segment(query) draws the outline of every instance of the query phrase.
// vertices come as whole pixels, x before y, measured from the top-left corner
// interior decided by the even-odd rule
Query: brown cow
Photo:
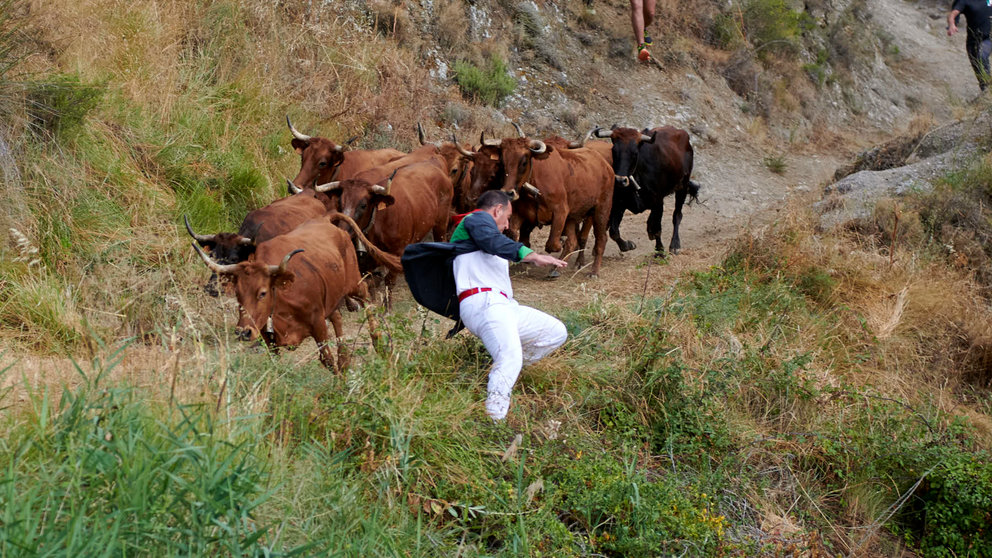
[[[442,241],[446,236],[453,194],[453,188],[444,163],[434,146],[425,146],[410,155],[429,149],[435,153],[432,157],[392,170],[390,174],[384,174],[393,164],[363,172],[351,179],[317,186],[318,190],[339,194],[342,213],[354,219],[375,246],[399,257],[407,245],[423,240],[431,232],[435,241]],[[385,277],[387,309],[392,307],[391,290],[396,280],[396,273],[390,270]],[[378,184],[385,181],[385,186]]]
[[[613,165],[616,181],[614,197],[609,226],[610,236],[618,245],[621,251],[628,251],[635,247],[634,243],[620,238],[619,225],[626,209],[637,215],[645,210],[650,210],[647,222],[648,238],[655,240],[655,251],[663,254],[665,250],[661,237],[661,219],[663,215],[664,196],[675,193],[675,207],[673,213],[673,233],[669,248],[674,255],[680,250],[679,226],[682,219],[682,209],[687,197],[698,201],[699,185],[690,180],[694,157],[688,133],[684,130],[666,126],[649,130],[640,131],[631,128],[615,127],[610,131],[596,130],[594,136],[604,138],[609,137],[613,143]]]
[[[239,302],[238,336],[244,340],[251,340],[260,336],[273,347],[296,347],[307,337],[313,337],[318,346],[320,362],[330,369],[340,371],[347,367],[349,359],[346,346],[339,341],[343,333],[339,307],[346,296],[364,301],[368,300],[368,291],[361,275],[350,235],[331,222],[343,216],[333,215],[310,220],[286,234],[275,237],[258,245],[251,260],[235,264],[221,265],[205,254],[195,241],[192,245],[208,267],[217,274],[229,278]],[[325,319],[330,319],[338,342],[337,366],[328,345],[329,334]],[[370,247],[374,254],[389,266],[400,269],[399,261]],[[375,342],[374,324],[370,321],[370,332]]]
[[[307,189],[298,194],[279,199],[262,208],[250,211],[243,221],[237,233],[219,233],[207,235],[196,234],[190,225],[188,218],[184,217],[187,230],[198,244],[209,251],[213,259],[223,265],[234,264],[247,260],[255,250],[257,245],[279,235],[289,232],[305,221],[324,215],[327,210],[327,196],[311,189]],[[203,289],[207,294],[214,297],[220,295],[217,286],[217,275],[213,273]]]
[[[519,231],[520,241],[529,245],[533,227],[551,224],[551,229],[545,249],[549,253],[561,251],[563,258],[584,243],[577,234],[579,224],[592,215],[597,238],[591,275],[597,275],[601,265],[612,195],[612,172],[604,159],[590,150],[582,148],[570,149],[568,139],[550,138],[551,146],[542,141],[519,137],[485,141],[480,150],[487,150],[489,163],[479,164],[480,156],[473,168],[473,191],[485,189],[492,179],[486,174],[497,168],[503,168],[503,191],[519,190],[519,199],[515,201],[510,227],[512,232]],[[567,235],[564,248],[561,243],[562,233]],[[579,264],[583,255],[580,251]]]
[[[294,137],[291,143],[295,150],[301,157],[301,168],[296,177],[291,181],[296,188],[302,188],[344,179],[352,177],[365,170],[376,167],[406,155],[402,152],[394,149],[364,150],[349,151],[345,146],[339,145],[326,138],[304,135],[294,128],[287,114],[287,123]]]

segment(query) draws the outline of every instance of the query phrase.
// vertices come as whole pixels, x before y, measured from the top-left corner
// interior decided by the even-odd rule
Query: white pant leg
[[[563,323],[556,318],[541,311],[522,305],[517,305],[518,330],[522,346],[523,364],[528,365],[536,362],[563,344],[567,338],[567,331]]]
[[[464,299],[460,306],[461,317],[467,329],[480,338],[494,361],[489,375],[487,404],[487,415],[495,419],[504,419],[508,411],[511,391],[518,377],[523,364],[530,364],[539,360],[564,343],[567,336],[566,328],[559,320],[545,313],[506,299],[499,293],[486,292]]]
[[[494,419],[504,419],[508,410],[511,390],[518,377],[523,363],[521,342],[518,331],[517,310],[519,306],[507,299],[497,292],[485,292],[466,298],[460,305],[460,316],[467,329],[480,339],[494,360],[489,374],[487,403],[486,404],[487,414]]]

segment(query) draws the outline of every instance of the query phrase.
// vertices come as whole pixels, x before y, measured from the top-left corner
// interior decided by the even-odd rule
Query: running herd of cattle
[[[237,233],[197,234],[185,220],[195,250],[213,274],[205,288],[213,297],[219,294],[218,277],[233,290],[239,304],[238,336],[246,341],[260,337],[273,347],[294,347],[310,336],[317,342],[321,362],[330,369],[343,370],[349,360],[344,344],[338,343],[337,366],[331,352],[326,319],[330,319],[337,339],[342,336],[341,305],[355,311],[371,299],[365,278],[382,268],[385,306],[391,308],[391,291],[402,268],[400,258],[406,245],[422,241],[430,233],[436,241],[446,239],[452,216],[473,210],[476,198],[487,189],[503,189],[514,200],[509,235],[529,246],[533,228],[551,225],[545,250],[564,259],[577,252],[576,267],[583,268],[584,250],[590,230],[596,233],[590,275],[598,275],[608,233],[622,252],[634,249],[634,243],[620,237],[620,221],[626,210],[638,214],[648,209],[647,232],[659,253],[665,251],[660,235],[664,198],[674,192],[673,232],[669,248],[673,254],[680,250],[679,226],[686,197],[697,199],[699,186],[690,180],[694,156],[687,132],[670,126],[641,131],[631,128],[593,129],[579,142],[556,137],[540,140],[527,138],[515,123],[519,137],[487,140],[483,134],[477,146],[459,144],[453,134],[450,142],[429,143],[418,125],[421,147],[407,154],[394,149],[351,150],[328,139],[299,132],[287,117],[294,149],[302,158],[297,178],[288,182],[289,195],[248,214]],[[371,314],[369,328],[374,343],[377,336]]]

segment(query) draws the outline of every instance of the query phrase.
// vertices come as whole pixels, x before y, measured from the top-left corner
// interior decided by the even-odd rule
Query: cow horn
[[[278,266],[272,265],[267,266],[267,270],[270,276],[274,276],[283,273],[287,272],[287,267],[290,260],[295,254],[300,253],[305,251],[302,249],[295,249],[286,255]]]
[[[335,181],[327,183],[320,185],[315,185],[314,190],[318,192],[325,193],[333,191],[341,188],[341,181]]]
[[[545,143],[539,140],[534,139],[530,141],[529,147],[533,154],[540,154],[546,152],[546,147]]]
[[[348,148],[343,145],[338,144],[334,149],[334,150],[338,152],[342,152],[342,153],[348,150]]]
[[[288,192],[293,195],[301,193],[303,190],[295,185],[291,180],[287,178],[286,180],[287,184]]]
[[[385,191],[384,195],[388,195],[390,193],[391,185],[391,184],[399,169],[398,167],[389,177],[385,186]]]
[[[198,242],[211,242],[216,239],[216,235],[199,235],[195,233],[192,229],[187,216],[184,214],[184,220],[186,228],[190,236]]]
[[[493,139],[485,139],[487,140],[483,140],[483,145],[487,146],[496,147],[500,147],[501,145],[501,140]]]
[[[295,129],[291,122],[289,115],[287,113],[286,120],[288,125],[291,132],[296,139],[306,142],[311,142],[311,137],[304,134]]]
[[[596,137],[601,139],[606,138],[610,138],[612,135],[612,131],[606,130],[602,128],[597,126],[590,134],[594,135]]]
[[[209,257],[200,247],[195,241],[192,245],[195,250],[210,270],[220,275],[228,275],[236,273],[239,268],[239,264],[233,264],[223,265],[219,264]]]
[[[386,187],[378,184],[374,184],[371,188],[372,193],[378,195],[387,195],[388,191]]]
[[[508,192],[504,191],[508,196],[511,202],[517,201],[520,197],[517,191],[515,190],[511,190]]]
[[[653,137],[645,134],[641,134],[641,138],[640,136],[641,141],[646,142],[651,142]]]
[[[423,130],[421,123],[418,121],[416,129],[417,129],[418,139],[421,145],[425,145],[426,144],[424,131]]]
[[[523,132],[520,126],[515,122],[510,121],[512,125],[513,125],[517,132],[519,137],[521,138],[525,138],[527,137]]]
[[[474,153],[466,150],[459,144],[457,139],[454,133],[451,134],[451,139],[456,148],[460,154],[466,157],[470,158],[474,156]]]
[[[524,182],[521,189],[527,190],[535,196],[540,196],[541,194],[540,190],[528,182]]]

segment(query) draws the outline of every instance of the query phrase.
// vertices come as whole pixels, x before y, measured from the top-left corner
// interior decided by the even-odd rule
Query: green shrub
[[[458,61],[453,64],[454,78],[464,96],[474,101],[497,107],[514,91],[516,84],[515,80],[509,75],[506,63],[499,57],[493,54],[485,68],[480,68],[467,61]]]
[[[565,522],[574,525],[573,529],[584,535],[597,551],[615,556],[643,556],[680,555],[691,549],[693,555],[710,555],[720,547],[725,518],[714,511],[714,502],[711,496],[690,486],[683,486],[667,475],[649,480],[642,469],[637,468],[635,458],[624,461],[602,451],[583,453],[567,467],[551,477],[562,500],[560,513]]]
[[[105,86],[101,84],[84,84],[77,75],[62,75],[56,74],[41,81],[29,83],[27,90],[27,106],[29,117],[36,128],[64,140],[72,138],[89,112],[98,106],[103,98]]]
[[[919,546],[927,556],[945,557],[968,556],[979,558],[992,556],[992,455],[986,452],[975,453],[955,449],[946,452],[941,462],[928,477],[919,494],[920,503],[916,506],[922,509],[922,534]]]

